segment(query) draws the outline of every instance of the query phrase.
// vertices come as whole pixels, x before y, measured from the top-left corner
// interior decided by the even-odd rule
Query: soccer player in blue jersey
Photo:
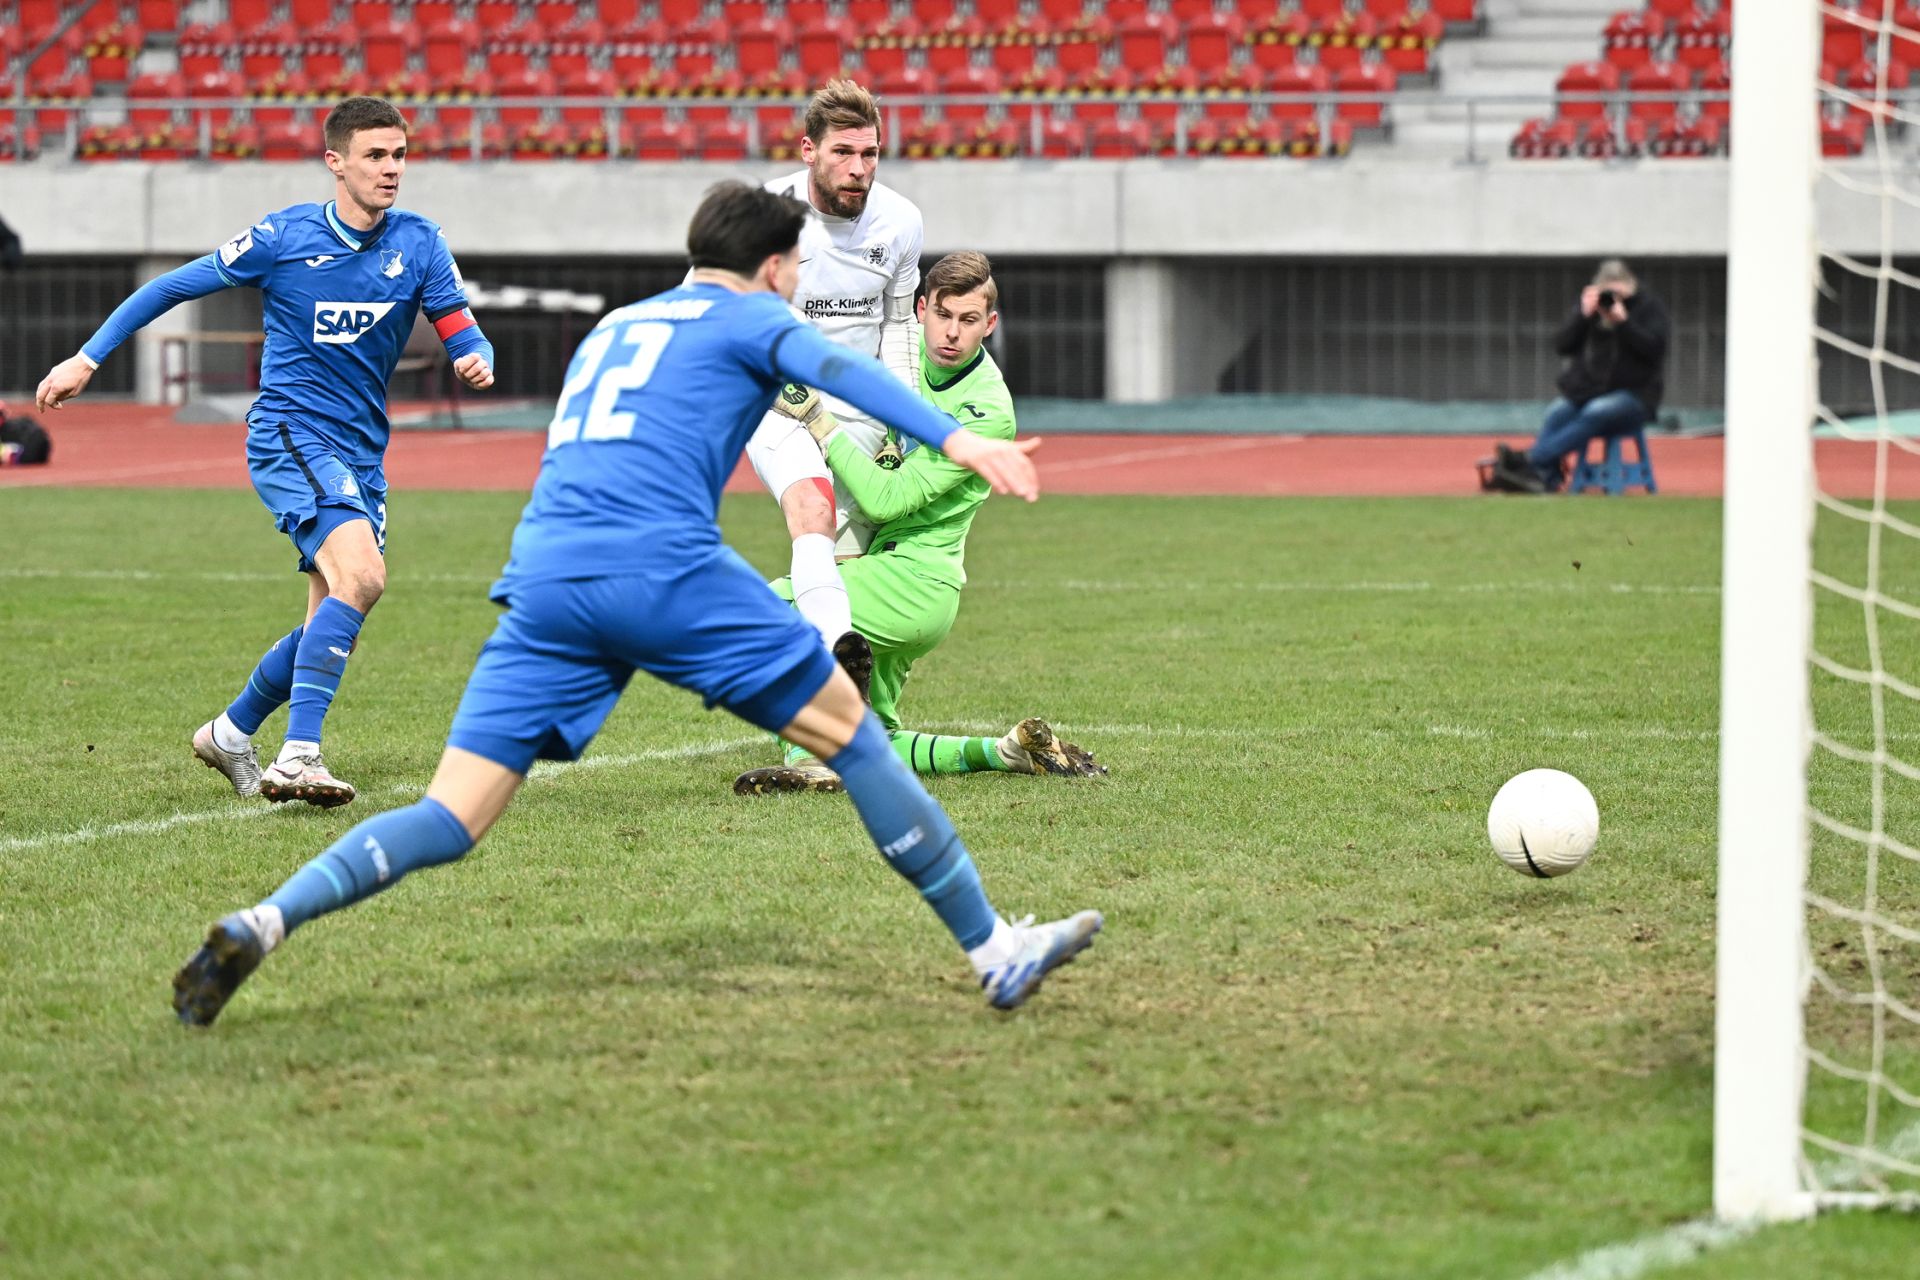
[[[248,414],[248,468],[257,493],[299,552],[298,569],[310,576],[306,620],[269,648],[230,707],[192,735],[193,754],[226,776],[238,795],[332,806],[351,802],[355,788],[330,774],[320,753],[322,725],[366,616],[383,591],[387,485],[381,464],[389,435],[385,390],[419,310],[433,322],[463,382],[479,390],[493,385],[493,351],[468,310],[459,272],[440,227],[417,214],[394,207],[407,157],[407,123],[396,107],[376,97],[352,97],[335,106],[325,121],[326,163],[336,182],[332,202],[296,205],[267,215],[212,253],[151,281],[123,302],[78,353],[49,372],[35,399],[44,411],[83,391],[99,363],[131,335],[178,303],[236,286],[262,291],[265,335],[258,396]],[[270,713],[291,701],[286,743],[263,774],[250,738]]]
[[[222,918],[174,979],[174,1009],[185,1024],[210,1024],[240,984],[293,928],[390,887],[408,872],[461,858],[504,811],[535,759],[578,759],[639,668],[810,750],[837,772],[882,857],[918,889],[970,957],[991,1005],[1011,1009],[1092,941],[1103,920],[1094,910],[1045,924],[1009,923],[994,912],[952,823],[890,746],[887,735],[813,627],[773,594],[750,566],[722,542],[716,521],[722,487],[781,384],[795,382],[841,397],[986,478],[995,489],[1034,499],[1038,483],[1028,454],[1036,444],[975,436],[901,385],[875,358],[834,345],[789,310],[806,207],[792,198],[736,182],[710,190],[688,228],[689,282],[606,315],[579,346],[567,370],[535,489],[513,536],[510,559],[490,595],[508,608],[483,648],[454,717],[445,751],[424,799],[360,823],[256,906]]]

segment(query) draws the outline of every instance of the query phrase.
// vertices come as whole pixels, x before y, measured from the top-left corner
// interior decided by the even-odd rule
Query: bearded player
[[[801,152],[806,169],[766,184],[768,189],[805,201],[811,213],[800,240],[800,277],[791,304],[831,342],[879,358],[907,387],[919,387],[919,328],[914,311],[924,227],[920,211],[910,200],[877,181],[880,115],[872,93],[848,79],[829,81],[808,103]],[[851,608],[837,561],[865,553],[874,523],[835,481],[812,437],[781,396],[749,442],[746,453],[762,483],[778,499],[793,542],[790,577],[797,609],[859,679],[870,658],[853,630]],[[887,429],[875,419],[837,398],[824,400],[849,442],[872,458],[882,446]]]
[[[866,554],[840,566],[849,595],[853,633],[871,643],[870,680],[851,670],[900,759],[917,773],[1003,772],[1087,776],[1107,773],[1088,753],[1055,737],[1045,721],[1029,717],[1001,738],[934,735],[901,729],[899,704],[911,667],[947,637],[958,615],[966,537],[991,486],[937,448],[890,436],[878,456],[848,435],[816,392],[789,386],[781,397],[802,419],[840,486],[877,525]],[[1017,436],[1014,406],[1002,374],[983,345],[998,324],[998,290],[987,255],[969,251],[944,256],[928,273],[926,296],[918,305],[924,340],[917,367],[917,388],[923,397],[974,435],[1011,442]],[[837,773],[798,746],[788,745],[783,765],[750,770],[735,780],[738,795],[843,789]],[[775,593],[794,601],[794,583],[785,579],[773,583]]]

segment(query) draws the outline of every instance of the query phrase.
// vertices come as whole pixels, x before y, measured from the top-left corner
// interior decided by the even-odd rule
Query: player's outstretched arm
[[[1037,500],[1039,489],[1037,472],[1029,455],[1043,443],[1038,437],[1008,441],[980,436],[962,427],[953,433],[941,448],[949,458],[986,479],[995,492],[1019,497],[1030,502]]]
[[[35,394],[35,407],[42,412],[62,407],[62,402],[82,392],[90,381],[94,366],[85,356],[77,354],[53,367],[40,383]]]
[[[43,411],[60,407],[62,402],[83,391],[101,362],[132,334],[179,303],[232,287],[237,281],[225,275],[215,261],[215,255],[210,254],[147,282],[121,303],[76,355],[54,367],[36,390],[36,407]]]

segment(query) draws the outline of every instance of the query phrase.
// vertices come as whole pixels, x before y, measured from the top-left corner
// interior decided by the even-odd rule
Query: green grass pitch
[[[1113,767],[1090,785],[1002,776],[934,780],[1004,912],[1106,911],[1107,932],[1014,1017],[990,1014],[938,922],[874,854],[841,797],[735,798],[731,777],[772,755],[750,728],[639,679],[582,766],[541,774],[475,855],[297,934],[205,1034],[173,1022],[167,981],[211,918],[257,899],[359,817],[419,793],[493,609],[483,597],[522,499],[513,494],[401,494],[393,509],[390,592],[373,616],[328,725],[328,762],[362,792],[348,811],[240,804],[187,746],[305,599],[287,548],[248,493],[35,490],[0,495],[0,1276],[181,1276],[1206,1277],[1514,1277],[1705,1214],[1709,1189],[1720,507],[1697,501],[1073,499],[992,503],[979,523],[956,634],[916,672],[906,700],[915,727],[987,732],[1040,713]],[[1598,797],[1603,838],[1591,866],[1549,884],[1516,876],[1487,849],[1484,806],[1505,777],[1540,764],[1574,771]],[[1684,1266],[1692,1277],[1885,1274],[1912,1250],[1909,1221],[1844,1214],[1765,1232]],[[728,534],[762,568],[779,568],[782,535],[764,498],[726,504]],[[1864,733],[1870,711],[1848,686],[1819,693],[1842,731]],[[1827,547],[1842,565],[1862,535],[1835,527]],[[1832,777],[1835,804],[1860,804],[1858,778]],[[1920,564],[1882,567],[1920,599]],[[1843,649],[1849,614],[1826,610],[1821,622]]]

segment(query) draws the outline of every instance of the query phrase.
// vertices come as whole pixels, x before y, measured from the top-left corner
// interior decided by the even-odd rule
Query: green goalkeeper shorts
[[[886,729],[899,728],[898,706],[913,662],[936,647],[949,633],[958,614],[959,588],[918,575],[909,559],[880,552],[841,563],[839,569],[849,594],[853,627],[868,639],[876,656],[871,687],[871,704]],[[789,602],[794,598],[789,578],[780,578],[771,584],[774,591]]]

